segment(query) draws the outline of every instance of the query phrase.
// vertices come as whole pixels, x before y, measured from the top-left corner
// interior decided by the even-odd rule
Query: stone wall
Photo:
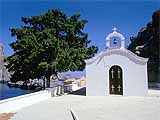
[[[51,92],[48,90],[44,90],[42,91],[41,91],[25,95],[23,95],[16,97],[11,98],[3,100],[0,101],[0,113],[5,113],[14,112],[18,111],[18,110],[23,108],[34,104],[47,99],[51,98]]]

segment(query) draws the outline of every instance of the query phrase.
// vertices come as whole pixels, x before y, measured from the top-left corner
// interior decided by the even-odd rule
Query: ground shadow
[[[86,87],[84,87],[80,89],[72,92],[68,94],[76,95],[79,95],[86,96]]]
[[[152,90],[160,90],[160,88],[154,88],[150,87],[147,89]]]

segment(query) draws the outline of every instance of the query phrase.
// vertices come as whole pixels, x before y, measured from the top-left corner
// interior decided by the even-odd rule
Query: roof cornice
[[[97,60],[99,58],[103,58],[101,57],[112,55],[110,54],[115,54],[128,57],[130,59],[135,62],[142,63],[144,64],[148,62],[148,58],[145,58],[138,56],[125,48],[121,49],[122,48],[109,48],[107,49],[106,49],[101,52],[94,57],[89,59],[85,60],[86,64],[90,64]]]

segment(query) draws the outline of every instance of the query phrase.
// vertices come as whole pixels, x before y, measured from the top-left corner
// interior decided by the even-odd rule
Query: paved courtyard
[[[31,106],[22,109],[17,112],[11,120],[73,120],[69,109],[73,109],[74,113],[78,116],[79,120],[160,120],[160,90],[149,90],[149,96],[147,97],[130,97],[114,96],[92,97],[76,95],[66,95],[58,97],[54,97],[47,100]]]

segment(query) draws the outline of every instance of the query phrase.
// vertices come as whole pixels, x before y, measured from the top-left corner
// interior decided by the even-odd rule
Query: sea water
[[[7,99],[7,98],[16,97],[17,96],[26,94],[34,92],[31,90],[23,90],[19,88],[10,87],[5,83],[0,83],[0,100]]]

